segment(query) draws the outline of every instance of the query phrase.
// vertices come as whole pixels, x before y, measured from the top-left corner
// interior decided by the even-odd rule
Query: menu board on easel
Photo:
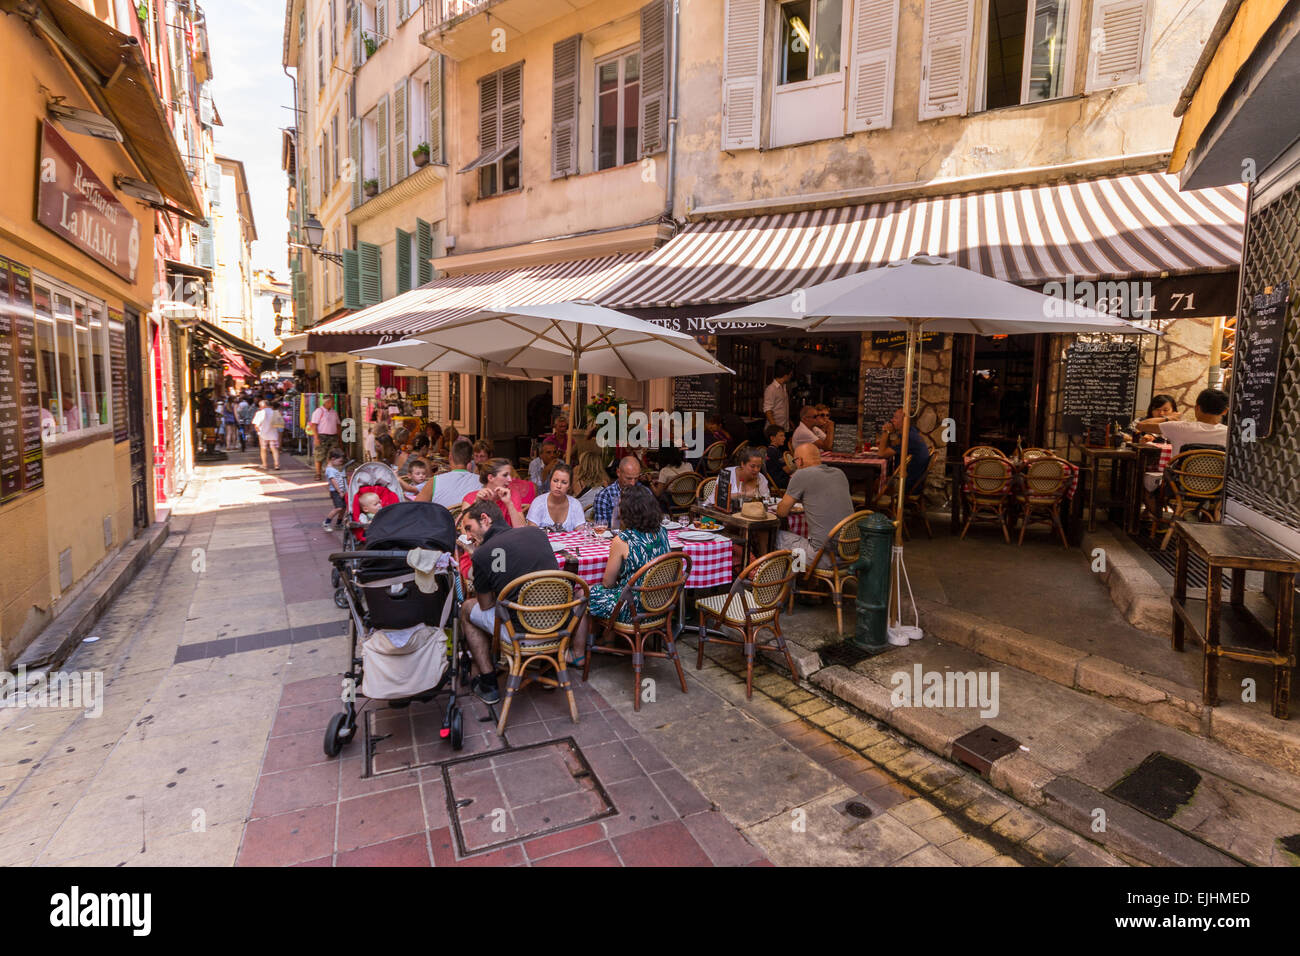
[[[37,355],[30,269],[16,262],[0,256],[0,502],[43,486],[43,456],[40,397],[37,373]]]
[[[113,415],[114,443],[120,443],[129,439],[127,407],[126,360],[126,338],[123,312],[109,308],[108,313],[110,368],[110,377],[113,402]]]
[[[1271,434],[1276,404],[1276,397],[1287,323],[1287,309],[1289,301],[1289,282],[1283,281],[1269,292],[1252,296],[1250,312],[1243,329],[1238,331],[1238,392],[1234,416],[1236,424],[1253,419],[1256,439],[1266,438]]]

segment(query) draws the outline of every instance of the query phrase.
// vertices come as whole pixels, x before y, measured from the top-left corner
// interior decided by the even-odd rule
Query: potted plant
[[[136,11],[137,19],[143,23],[147,23],[149,16],[149,4],[144,0],[136,4]]]
[[[428,142],[421,142],[412,152],[413,161],[417,167],[423,167],[429,163],[431,152]]]
[[[367,58],[372,57],[378,49],[379,43],[378,39],[374,36],[368,33],[363,32],[362,36]]]
[[[379,183],[377,179],[372,178],[363,181],[363,189],[367,198],[372,198],[378,194],[379,190]]]

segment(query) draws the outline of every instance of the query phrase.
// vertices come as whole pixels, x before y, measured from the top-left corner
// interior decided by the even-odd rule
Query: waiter
[[[790,428],[789,399],[787,384],[793,376],[794,371],[792,363],[785,359],[777,359],[774,368],[774,380],[765,388],[763,410],[768,424],[774,424],[779,426],[789,434]]]
[[[314,437],[314,460],[315,476],[317,480],[321,479],[321,470],[330,449],[339,446],[340,419],[334,408],[333,396],[326,396],[311,417],[308,430]]]

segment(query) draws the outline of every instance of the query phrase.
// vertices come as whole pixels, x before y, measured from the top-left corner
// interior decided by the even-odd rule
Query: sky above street
[[[282,68],[284,6],[261,0],[209,0],[205,5],[213,63],[213,98],[224,125],[215,129],[217,153],[240,160],[245,164],[258,239],[251,251],[255,268],[273,269],[280,279],[287,279],[286,250],[286,181],[281,165],[281,129],[293,126],[292,85]]]

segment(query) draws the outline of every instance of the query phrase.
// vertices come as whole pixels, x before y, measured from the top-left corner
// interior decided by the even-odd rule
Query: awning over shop
[[[75,65],[92,97],[123,134],[124,145],[146,179],[187,216],[199,218],[204,214],[169,126],[145,56],[136,38],[120,33],[68,0],[0,0],[0,9],[24,17]]]
[[[234,377],[250,380],[256,377],[241,355],[236,351],[218,343],[216,347],[225,362],[225,373]]]
[[[199,322],[194,332],[211,340],[217,347],[219,352],[224,356],[227,350],[235,353],[248,361],[270,364],[275,363],[275,357],[270,353],[233,335],[225,330],[206,322]]]
[[[315,327],[308,334],[309,350],[351,350],[435,328],[438,324],[491,307],[554,303],[578,299],[598,300],[605,289],[622,279],[651,253],[646,251],[597,258],[547,264],[487,273],[462,275],[438,280],[374,306]],[[337,335],[339,346],[330,343]],[[361,335],[372,338],[362,342]]]
[[[1180,193],[1174,177],[1156,173],[1001,190],[691,224],[683,233],[649,255],[624,279],[599,295],[600,303],[620,310],[756,301],[922,253],[947,257],[959,265],[999,279],[1037,287],[1048,281],[1145,278],[1176,274],[1235,272],[1239,261],[1245,212],[1246,187],[1238,185]]]

